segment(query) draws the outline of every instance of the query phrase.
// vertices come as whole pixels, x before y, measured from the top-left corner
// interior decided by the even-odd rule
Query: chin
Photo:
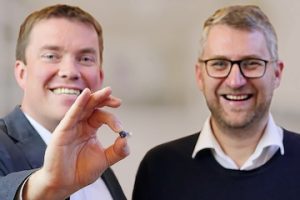
[[[248,116],[240,116],[233,118],[228,119],[230,120],[226,119],[224,120],[225,124],[227,124],[228,127],[236,129],[241,129],[245,128],[249,126],[251,126],[251,125],[253,121],[253,116],[246,115]]]
[[[239,113],[241,114],[235,113],[225,114],[223,111],[222,114],[218,114],[214,115],[214,116],[216,120],[221,126],[225,128],[226,127],[232,129],[239,129],[244,128],[250,125],[253,119],[253,115],[252,117],[249,113]]]
[[[55,113],[55,118],[60,121],[61,119],[62,121],[62,119],[68,111],[70,107],[63,107],[56,109],[60,111]]]

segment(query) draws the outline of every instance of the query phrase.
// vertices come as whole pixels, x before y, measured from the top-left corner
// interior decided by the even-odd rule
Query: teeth
[[[54,89],[53,92],[55,94],[63,94],[74,95],[78,96],[80,94],[80,90],[73,89],[63,88],[56,88],[58,89]]]
[[[235,95],[226,95],[225,98],[229,100],[240,101],[240,100],[244,100],[250,97],[248,96],[250,95],[237,95],[239,96]]]

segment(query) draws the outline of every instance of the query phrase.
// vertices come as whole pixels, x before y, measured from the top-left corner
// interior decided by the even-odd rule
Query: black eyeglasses
[[[267,64],[274,61],[269,61],[261,59],[255,58],[248,58],[250,59],[235,60],[235,61],[224,59],[211,59],[203,60],[199,59],[199,62],[201,62],[205,64],[207,73],[210,77],[217,78],[225,78],[230,74],[233,64],[237,64],[239,68],[242,75],[246,78],[258,78],[262,77],[265,73]]]

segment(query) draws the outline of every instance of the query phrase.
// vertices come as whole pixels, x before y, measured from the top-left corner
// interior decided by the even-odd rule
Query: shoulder
[[[34,135],[38,134],[24,114],[20,107],[21,106],[16,106],[14,110],[1,119],[0,120],[0,131],[1,131],[5,133],[13,140],[17,142],[17,141],[26,140],[34,134]]]
[[[19,124],[22,123],[22,125],[24,121],[26,121],[25,115],[24,114],[20,108],[19,106],[16,106],[14,110],[13,110],[5,116],[0,118],[0,130],[4,131],[5,132],[9,132],[10,128],[16,126],[23,126]]]
[[[4,118],[0,118],[0,135],[2,132],[6,132],[7,131],[5,123],[3,119]]]
[[[176,171],[182,168],[181,167],[180,164],[189,165],[193,161],[192,157],[192,153],[198,137],[199,133],[195,133],[197,134],[190,135],[182,138],[158,145],[147,152],[140,164],[138,170],[136,180],[138,180],[136,185],[145,184],[145,182],[150,182],[158,179],[156,177],[165,177],[163,178],[171,177],[178,172]],[[141,187],[137,186],[135,187]]]
[[[297,163],[299,162],[300,150],[300,134],[295,132],[284,129],[283,142],[285,155],[289,155],[287,156],[292,159],[293,158]]]
[[[14,137],[23,129],[20,129],[20,125],[21,126],[24,128],[23,124],[20,124],[20,117],[21,119],[23,114],[19,107],[16,107],[13,111],[9,113],[5,116],[2,118],[0,118],[0,151],[1,149],[1,145],[10,145],[18,140]]]
[[[21,121],[25,119],[25,118],[22,112],[19,107],[16,107],[15,110],[10,113],[4,117],[0,119],[0,156],[0,176],[8,174],[14,171],[18,171],[24,168],[23,167],[28,165],[26,160],[24,156],[25,154],[25,149],[29,146],[23,145],[28,143],[29,140],[25,137],[26,133],[29,134],[33,131],[28,131],[27,125]]]
[[[297,133],[292,131],[286,130],[288,129],[283,129],[284,133],[283,138],[284,147],[285,149],[287,148],[291,148],[295,149],[296,148],[300,150],[300,133]]]
[[[283,129],[283,133],[284,133],[283,137],[283,141],[286,142],[293,142],[300,143],[300,133],[295,132],[287,130],[288,129]]]
[[[199,132],[194,134],[184,137],[171,141],[161,144],[153,148],[147,152],[144,158],[144,160],[154,160],[152,159],[159,160],[164,160],[167,158],[172,159],[170,158],[176,157],[176,159],[180,158],[181,157],[191,157],[193,151],[200,133]]]
[[[2,117],[0,120],[0,150],[1,154],[2,152],[3,145],[6,145],[7,143],[11,144],[9,143],[13,140],[9,137],[8,133],[7,126],[4,121]]]

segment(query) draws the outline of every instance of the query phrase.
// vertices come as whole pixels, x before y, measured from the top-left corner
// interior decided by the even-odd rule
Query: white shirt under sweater
[[[106,185],[102,179],[101,177],[98,179],[93,183],[81,189],[75,193],[70,196],[70,200],[112,200],[112,197]],[[39,134],[46,144],[48,145],[51,139],[52,134],[46,129],[36,121],[32,118],[24,113],[27,118],[31,124]],[[23,185],[20,191],[20,196],[22,196],[22,190],[24,185]],[[18,199],[22,200],[22,197]]]
[[[269,161],[279,148],[282,155],[284,155],[283,138],[283,132],[282,128],[278,127],[275,123],[271,114],[270,114],[266,129],[265,130],[262,137],[259,142],[254,152],[242,166],[238,167],[234,161],[230,157],[226,155],[217,141],[214,135],[213,135],[210,123],[210,116],[205,122],[203,128],[200,134],[193,152],[192,157],[195,158],[196,154],[200,151],[204,149],[211,149],[214,157],[219,164],[225,168],[229,169],[250,170],[257,168]]]

